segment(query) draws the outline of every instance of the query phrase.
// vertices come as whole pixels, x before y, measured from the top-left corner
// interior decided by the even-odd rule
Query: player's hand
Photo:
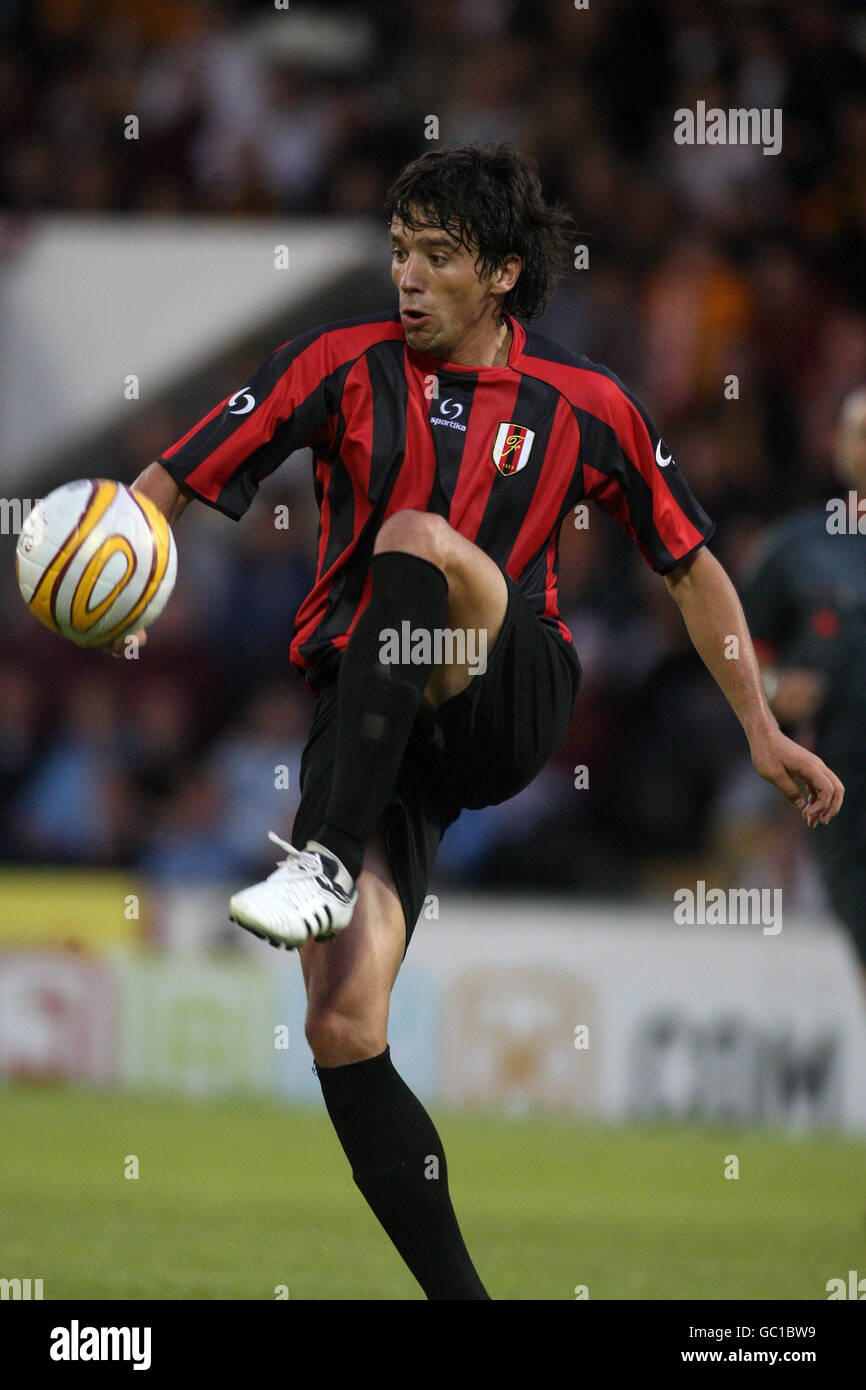
[[[766,780],[775,784],[786,798],[802,812],[803,818],[810,829],[819,824],[827,824],[837,813],[841,807],[844,795],[844,787],[841,781],[821,759],[786,736],[776,727],[751,740],[752,763],[757,772]]]
[[[809,719],[817,712],[823,702],[826,692],[826,679],[821,673],[807,668],[791,667],[778,672],[777,685],[770,703],[776,718],[783,724],[796,724]]]
[[[145,629],[141,629],[132,634],[128,633],[123,636],[116,639],[109,645],[103,648],[106,652],[115,657],[124,657],[126,650],[126,643],[131,636],[136,639],[139,649],[146,644],[147,638],[147,634]]]

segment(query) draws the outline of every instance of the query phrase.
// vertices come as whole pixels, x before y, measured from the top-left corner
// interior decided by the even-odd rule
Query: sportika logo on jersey
[[[526,465],[535,436],[534,430],[512,423],[501,423],[498,428],[492,451],[493,460],[498,470],[505,476],[509,476],[519,471]]]

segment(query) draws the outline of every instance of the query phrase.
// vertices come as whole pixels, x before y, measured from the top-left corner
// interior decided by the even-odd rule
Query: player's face
[[[479,276],[474,255],[454,237],[439,227],[422,225],[414,229],[407,228],[400,219],[394,218],[391,223],[392,279],[398,291],[400,316],[409,346],[444,360],[473,364],[473,355],[498,328],[497,322],[503,297],[517,280],[519,260],[488,276]]]

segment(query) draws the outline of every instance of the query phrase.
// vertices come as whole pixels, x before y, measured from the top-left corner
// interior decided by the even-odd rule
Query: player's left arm
[[[844,792],[843,783],[821,759],[783,734],[767,702],[759,666],[739,597],[723,566],[703,545],[663,577],[681,611],[691,640],[740,721],[749,742],[753,766],[760,775],[777,786],[784,796],[801,811],[808,827],[829,822],[841,808]]]

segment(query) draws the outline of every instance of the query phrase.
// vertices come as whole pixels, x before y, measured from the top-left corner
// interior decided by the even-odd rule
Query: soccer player
[[[713,529],[646,413],[613,373],[526,328],[549,301],[570,228],[563,212],[545,203],[535,169],[514,147],[461,146],[427,153],[401,171],[386,199],[397,310],[316,328],[278,348],[242,386],[143,471],[136,483],[174,521],[190,497],[240,519],[261,483],[295,449],[311,446],[320,519],[316,581],[298,612],[291,654],[317,699],[301,772],[301,801],[285,857],[268,880],[234,894],[229,911],[240,924],[277,945],[299,948],[308,1002],[306,1028],[326,1106],[362,1193],[429,1299],[488,1298],[466,1249],[449,1196],[445,1155],[430,1117],[394,1069],[387,1040],[389,998],[421,907],[440,838],[462,809],[500,803],[528,785],[556,750],[568,728],[579,686],[579,662],[557,607],[557,533],[576,504],[590,497],[624,527],[677,601],[696,647],[744,725],[756,769],[797,806],[810,826],[832,819],[842,799],[842,784],[821,760],[783,735],[769,710],[739,601],[724,570],[704,546]],[[740,659],[725,660],[725,642],[738,636]],[[430,1156],[438,1158],[439,1179],[428,1178]]]
[[[813,843],[831,907],[850,933],[866,981],[866,386],[847,394],[841,408],[835,453],[837,475],[850,492],[830,505],[806,507],[772,527],[762,540],[740,589],[754,639],[771,708],[785,726],[811,729],[816,751],[844,776],[847,798],[845,812]]]

